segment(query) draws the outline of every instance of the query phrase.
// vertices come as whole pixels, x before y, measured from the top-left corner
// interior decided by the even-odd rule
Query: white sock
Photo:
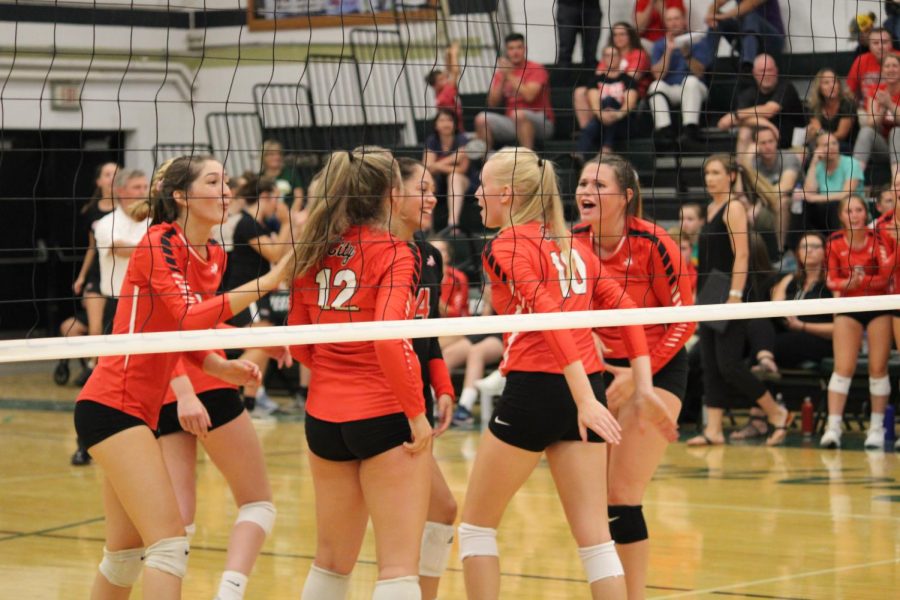
[[[876,430],[884,428],[884,413],[876,413],[872,412],[870,419],[870,430]]]
[[[222,575],[217,595],[215,600],[242,600],[247,587],[248,577],[240,572],[230,570],[226,570]]]
[[[835,431],[840,432],[843,420],[843,415],[833,415],[829,414],[827,422],[827,428]]]
[[[467,387],[462,390],[459,399],[459,405],[470,411],[472,410],[478,398],[478,392],[476,388],[472,387]]]

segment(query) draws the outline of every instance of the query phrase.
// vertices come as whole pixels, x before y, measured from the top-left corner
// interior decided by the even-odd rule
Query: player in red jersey
[[[617,422],[604,406],[603,366],[598,358],[590,329],[504,333],[504,356],[500,368],[507,378],[505,389],[481,441],[470,478],[459,531],[460,551],[469,598],[499,598],[500,573],[496,531],[507,505],[546,453],[563,507],[579,549],[593,598],[626,598],[623,570],[610,536],[606,505],[606,440],[617,445],[622,437]],[[477,193],[485,226],[501,231],[484,249],[484,267],[490,278],[493,306],[497,314],[564,312],[614,306],[635,307],[616,282],[599,278],[599,262],[588,245],[567,232],[555,169],[529,149],[504,148],[487,161],[482,172],[482,184]],[[636,401],[655,415],[651,420],[675,440],[676,425],[652,387],[649,354],[642,326],[625,326],[623,339],[635,373]]]
[[[841,429],[843,413],[862,343],[863,334],[867,334],[868,346],[869,386],[872,408],[870,424],[864,447],[871,449],[884,449],[884,412],[890,392],[890,383],[887,366],[892,342],[891,311],[870,311],[835,315],[833,340],[835,367],[828,385],[828,422],[820,442],[821,447],[839,448],[841,443]],[[827,244],[827,286],[836,296],[853,297],[886,294],[892,273],[894,260],[881,234],[867,227],[868,214],[865,202],[856,195],[840,202],[838,215],[844,227],[830,237]]]
[[[690,277],[682,276],[688,270],[679,248],[663,229],[641,218],[642,206],[640,186],[633,166],[620,156],[606,154],[587,163],[582,171],[575,194],[582,224],[575,228],[575,235],[585,235],[600,259],[602,276],[616,281],[635,304],[641,308],[693,305]],[[648,532],[641,505],[644,493],[668,445],[668,441],[657,429],[643,426],[629,401],[633,390],[632,372],[627,366],[628,354],[619,328],[598,328],[597,332],[604,348],[603,358],[609,371],[607,394],[612,411],[622,426],[622,444],[609,447],[608,496],[611,534],[624,567],[629,600],[644,599],[649,555]],[[663,401],[671,418],[677,420],[687,387],[688,361],[684,346],[696,327],[696,323],[682,322],[643,326],[648,345],[655,392]]]
[[[389,340],[293,346],[294,357],[311,369],[305,426],[315,493],[317,533],[317,551],[303,589],[303,600],[344,599],[370,516],[375,530],[378,577],[373,596],[375,600],[419,597],[419,556],[432,482],[431,427],[426,416],[420,363],[409,340]],[[401,194],[400,172],[390,152],[379,147],[362,147],[349,152],[335,152],[313,181],[311,196],[318,197],[296,245],[289,323],[293,325],[412,319],[421,263],[417,248],[388,233],[393,198]]]
[[[465,273],[452,266],[452,254],[449,242],[445,239],[438,237],[433,237],[429,239],[432,246],[440,253],[443,266],[443,275],[440,294],[439,316],[451,318],[469,316],[468,296],[469,290],[469,280]]]
[[[897,209],[896,199],[900,191],[900,170],[894,174],[893,181],[888,190],[893,197],[893,208],[883,213],[874,223],[875,230],[879,233],[889,252],[892,257],[892,275],[888,285],[888,292],[894,294],[900,293],[900,252],[897,251],[900,244],[900,213]],[[894,343],[900,349],[900,309],[892,312],[892,324]],[[900,450],[900,439],[895,444],[895,449]],[[883,192],[882,196],[887,194]]]
[[[78,398],[75,411],[76,432],[105,474],[103,491],[106,522],[106,548],[92,592],[92,598],[126,598],[144,566],[144,597],[165,599],[179,598],[189,547],[177,501],[154,433],[171,372],[180,356],[193,360],[210,374],[237,385],[259,376],[258,368],[240,361],[225,361],[213,352],[190,352],[102,357]],[[224,265],[224,250],[209,238],[211,228],[223,221],[230,197],[223,166],[211,157],[183,157],[170,164],[152,208],[153,224],[134,252],[128,266],[113,326],[113,334],[211,328],[275,287],[286,266],[286,260],[266,276],[221,295],[216,295]]]

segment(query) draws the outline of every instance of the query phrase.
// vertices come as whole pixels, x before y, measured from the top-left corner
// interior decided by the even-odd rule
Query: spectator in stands
[[[855,54],[857,56],[864,54],[869,51],[869,34],[877,22],[877,15],[873,12],[861,13],[854,16],[851,20],[849,27],[849,32],[852,37],[856,39],[857,43]]]
[[[642,48],[637,31],[629,22],[617,22],[612,26],[609,45],[618,50],[619,69],[635,81],[637,90],[641,98],[645,97],[651,81],[650,74],[651,65],[648,53]],[[573,108],[580,128],[584,129],[593,119],[594,114],[591,110],[588,100],[588,86],[578,86],[573,93]],[[607,69],[606,61],[601,57],[595,71],[596,75],[606,74]]]
[[[900,0],[885,0],[884,5],[884,9],[887,16],[884,22],[884,29],[890,33],[894,46],[897,47],[900,42]]]
[[[847,86],[854,97],[859,108],[865,109],[867,99],[872,98],[881,81],[882,64],[885,57],[890,54],[895,53],[890,33],[881,28],[875,27],[869,33],[869,51],[857,57],[852,64],[847,77]]]
[[[707,69],[711,67],[715,59],[722,35],[733,45],[738,44],[740,48],[741,68],[748,70],[760,54],[771,54],[780,55],[783,48],[786,30],[783,22],[778,0],[737,0],[732,9],[723,12],[719,11],[731,0],[713,0],[707,11],[705,21],[709,29],[706,36],[699,44],[698,57]]]
[[[803,218],[801,223],[792,222],[791,229],[795,231],[816,231],[827,234],[837,229],[840,225],[837,213],[837,204],[853,195],[864,195],[864,171],[854,158],[840,154],[838,141],[830,132],[819,132],[816,145],[804,182],[803,189],[795,191],[794,200],[802,201],[802,212]]]
[[[770,129],[777,137],[780,147],[785,148],[790,147],[793,134],[795,128],[805,128],[806,124],[803,107],[795,87],[788,81],[780,79],[777,64],[771,56],[762,53],[753,62],[752,74],[756,85],[748,88],[739,94],[736,104],[736,110],[723,116],[717,124],[719,129],[726,130],[738,127],[737,155],[741,156],[749,152],[754,128],[764,127]]]
[[[773,186],[773,190],[777,195],[777,203],[773,207],[775,216],[777,220],[777,232],[780,248],[785,246],[790,222],[790,212],[791,194],[799,180],[802,169],[799,157],[792,151],[779,149],[777,143],[777,137],[771,129],[765,128],[754,128],[752,134],[752,142],[750,160],[740,160],[746,165],[751,168]]]
[[[875,218],[872,223],[874,227],[880,220],[893,217],[893,213],[897,202],[897,190],[894,184],[887,184],[880,189],[875,196],[876,199],[874,207],[875,213]],[[895,173],[894,182],[898,181],[898,176],[900,176],[900,170]]]
[[[442,108],[435,117],[433,125],[433,133],[426,139],[423,162],[435,181],[435,192],[439,202],[444,198],[448,216],[447,223],[450,227],[458,227],[466,192],[471,184],[467,175],[470,163],[468,156],[464,149],[467,142],[466,136],[457,130],[457,121],[453,112]],[[435,228],[443,229],[443,224],[436,222]]]
[[[693,46],[680,47],[675,40],[686,32],[686,21],[683,11],[678,8],[668,8],[665,12],[666,35],[654,44],[651,57],[652,64],[651,71],[655,80],[650,86],[648,92],[656,132],[654,136],[664,146],[674,142],[674,132],[669,106],[681,106],[683,127],[683,138],[688,141],[697,140],[702,105],[708,94],[708,88],[701,79],[702,71],[692,70],[689,60],[693,52]]]
[[[448,241],[442,238],[430,238],[430,243],[441,253],[443,268],[443,277],[441,283],[441,291],[438,309],[441,317],[458,317],[469,316],[468,299],[469,284],[467,275],[452,265],[453,257],[451,247]]]
[[[597,59],[597,47],[599,42],[602,19],[602,13],[599,0],[557,0],[556,15],[556,21],[558,45],[558,65],[571,65],[576,37],[580,34],[582,46],[582,63],[586,65],[593,65]]]
[[[735,195],[734,199],[740,201],[744,204],[747,214],[749,223],[753,231],[758,234],[765,247],[767,257],[772,260],[776,260],[781,254],[781,246],[779,242],[779,213],[780,207],[779,200],[780,196],[776,187],[758,173],[753,167],[738,161],[737,166],[737,177],[733,189]]]
[[[458,84],[460,72],[458,58],[460,45],[454,41],[447,49],[445,57],[446,71],[439,69],[432,70],[426,78],[426,83],[433,89],[435,96],[435,103],[437,111],[447,110],[455,116],[458,131],[464,131],[462,104],[459,98],[458,89]]]
[[[553,137],[555,119],[550,100],[549,75],[543,65],[526,59],[527,52],[524,35],[517,33],[511,33],[505,37],[505,56],[498,59],[497,66],[487,97],[487,105],[492,108],[505,104],[505,115],[489,112],[482,112],[475,116],[475,135],[484,141],[489,150],[496,145],[516,144],[533,149],[536,140],[544,141]]]
[[[599,150],[605,153],[611,152],[615,141],[627,140],[634,123],[632,112],[637,107],[639,100],[636,81],[620,69],[619,50],[613,46],[607,46],[603,52],[603,62],[606,66],[606,72],[595,74],[588,92],[588,102],[594,117],[581,131],[578,140],[578,150],[584,160],[590,160]]]
[[[892,54],[885,57],[882,63],[882,81],[874,91],[873,97],[867,101],[865,110],[860,111],[860,129],[852,153],[864,171],[867,166],[872,154],[887,154],[893,170],[900,159],[900,130],[897,119],[900,114],[900,56]]]
[[[264,141],[262,149],[262,169],[260,175],[274,180],[277,186],[277,191],[280,199],[286,203],[289,208],[298,211],[302,209],[304,204],[304,185],[296,166],[286,164],[283,147],[279,141],[272,139]]]
[[[677,8],[686,14],[686,9],[683,0],[636,0],[634,15],[634,21],[641,43],[647,52],[651,51],[655,42],[664,37],[666,32],[663,21],[663,16],[666,9],[671,8]]]
[[[819,131],[830,131],[838,141],[842,152],[848,152],[852,149],[850,143],[856,120],[856,108],[843,83],[832,68],[825,67],[817,73],[809,90],[807,101],[810,121],[807,127],[807,144],[814,147],[816,137]]]
[[[705,221],[703,208],[700,204],[691,202],[680,205],[679,212],[679,224],[680,236],[689,239],[692,247],[692,253],[684,255],[691,257],[691,263],[696,267],[698,263],[698,255],[697,240]]]

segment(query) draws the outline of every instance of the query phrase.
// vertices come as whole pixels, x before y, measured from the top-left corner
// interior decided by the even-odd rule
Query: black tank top
[[[731,244],[730,235],[724,219],[724,215],[728,208],[730,202],[726,202],[724,206],[710,219],[705,223],[700,232],[698,243],[698,290],[702,290],[707,275],[714,269],[730,275],[734,264],[734,255]]]
[[[796,276],[793,276],[786,289],[785,296],[785,300],[796,300],[813,299],[832,298],[833,294],[827,287],[824,281],[819,281],[808,291],[804,292],[803,288],[800,284]],[[809,315],[799,316],[798,319],[804,322],[813,323],[828,323],[833,321],[833,315],[829,314],[821,315]]]

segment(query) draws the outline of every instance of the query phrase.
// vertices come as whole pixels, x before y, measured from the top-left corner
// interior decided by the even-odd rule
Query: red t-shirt
[[[216,296],[225,268],[226,255],[221,246],[211,239],[206,244],[207,260],[188,245],[178,224],[161,224],[152,227],[136,248],[129,261],[113,325],[113,334],[191,330],[211,328],[233,316],[225,295]],[[101,357],[93,373],[77,399],[95,401],[141,419],[155,429],[175,364],[182,355],[200,364],[208,352],[150,354]]]
[[[447,307],[447,317],[458,317],[469,316],[468,303],[468,278],[463,272],[451,266],[444,267],[444,276],[442,280],[440,302]]]
[[[435,95],[435,103],[438,110],[444,109],[449,110],[455,114],[457,118],[457,128],[459,132],[464,131],[462,104],[458,96],[457,86],[452,83],[446,83]]]
[[[417,246],[399,240],[386,231],[366,226],[353,226],[344,233],[340,242],[331,244],[327,255],[319,267],[297,277],[293,283],[288,321],[290,325],[345,323],[413,319],[421,261]],[[312,370],[306,409],[315,418],[331,422],[348,422],[403,412],[409,419],[424,412],[423,385],[419,361],[409,339],[385,340],[292,346],[292,355]]]
[[[582,239],[573,239],[573,278],[564,278],[560,248],[554,240],[545,238],[543,224],[533,222],[506,228],[486,245],[483,255],[483,265],[491,284],[493,309],[497,315],[528,313],[566,312],[616,307],[634,307],[634,303],[625,295],[621,287],[611,280],[601,279],[599,261]],[[589,329],[571,329],[504,333],[504,352],[500,370],[505,374],[511,371],[562,373],[564,366],[581,359],[588,374],[603,370]],[[639,326],[625,327],[625,340],[630,357],[648,354],[643,328]],[[548,361],[548,353],[554,358]]]
[[[864,247],[851,250],[845,232],[839,231],[830,236],[826,249],[828,266],[826,282],[828,288],[844,297],[853,297],[885,294],[892,274],[894,258],[882,236],[871,229],[867,229]],[[861,283],[853,289],[848,289],[851,274],[854,269],[861,269],[865,272]]]
[[[556,122],[550,99],[549,80],[549,74],[543,65],[532,61],[526,61],[521,67],[512,69],[512,73],[517,77],[522,76],[522,85],[533,83],[541,84],[541,90],[531,102],[526,102],[520,95],[520,86],[511,84],[506,80],[505,71],[499,70],[495,73],[491,84],[492,88],[501,85],[506,108],[506,115],[512,117],[515,110],[522,109],[545,114],[546,118],[551,122]]]
[[[650,16],[647,26],[641,37],[650,41],[654,42],[664,37],[666,31],[662,16],[655,7],[651,9]],[[674,8],[680,8],[685,15],[687,14],[683,0],[665,0],[664,5],[665,9]],[[644,11],[651,0],[637,0],[635,8],[635,21],[637,13]]]
[[[847,77],[847,85],[850,90],[857,99],[860,107],[865,109],[867,101],[874,96],[875,91],[881,83],[881,74],[882,66],[870,51],[857,57],[853,62]],[[900,52],[894,51],[895,54],[900,54]]]

